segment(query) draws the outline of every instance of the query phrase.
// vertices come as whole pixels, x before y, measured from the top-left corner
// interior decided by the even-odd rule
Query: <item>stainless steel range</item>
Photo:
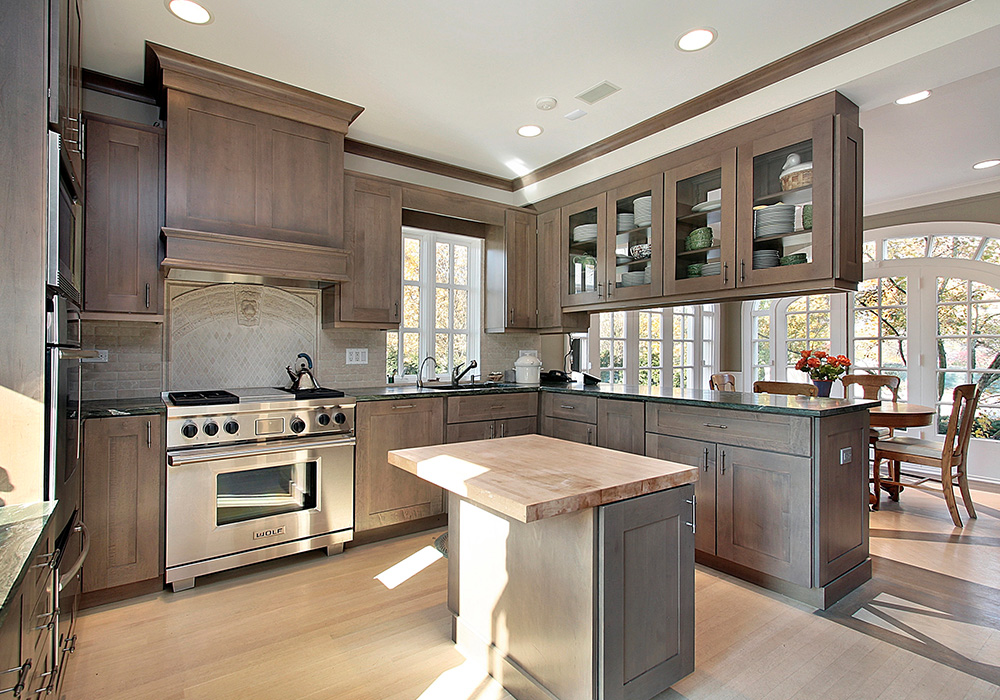
[[[252,388],[221,391],[163,393],[167,409],[166,544],[166,581],[177,591],[192,587],[197,576],[325,546],[329,555],[342,552],[344,543],[353,539],[353,506],[355,399],[335,390],[319,388],[291,392],[283,389]]]

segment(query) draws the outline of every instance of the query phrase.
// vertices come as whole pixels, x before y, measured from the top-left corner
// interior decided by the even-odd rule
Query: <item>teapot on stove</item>
[[[320,387],[312,374],[313,364],[311,357],[305,353],[299,353],[294,364],[298,365],[297,369],[293,369],[293,365],[286,366],[286,370],[292,382],[289,391],[313,390]]]

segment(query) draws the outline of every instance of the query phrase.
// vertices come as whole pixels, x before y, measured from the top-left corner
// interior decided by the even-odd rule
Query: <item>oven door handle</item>
[[[279,444],[271,444],[264,446],[249,446],[241,448],[218,448],[177,452],[168,452],[167,459],[169,466],[176,467],[198,463],[253,456],[273,454],[301,450],[310,450],[346,446],[353,446],[357,443],[355,437],[349,437],[330,440],[320,440],[309,442],[299,442]]]

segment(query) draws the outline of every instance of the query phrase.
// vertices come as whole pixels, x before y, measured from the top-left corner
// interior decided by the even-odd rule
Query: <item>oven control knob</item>
[[[219,427],[217,423],[213,421],[209,421],[204,424],[203,429],[204,433],[209,436],[215,436],[219,431]]]
[[[231,435],[236,434],[239,430],[239,425],[236,421],[231,419],[226,422],[223,427],[226,433]]]
[[[333,417],[334,422],[338,424],[344,424],[347,419],[345,414],[341,412],[337,412]]]
[[[197,425],[192,422],[186,422],[181,428],[182,435],[187,438],[193,438],[197,435],[198,431]]]
[[[326,426],[330,424],[331,420],[330,416],[324,413],[317,416],[317,420],[318,424],[322,426]]]
[[[290,426],[291,430],[295,433],[300,433],[304,431],[306,427],[305,422],[301,418],[295,417],[290,422]]]

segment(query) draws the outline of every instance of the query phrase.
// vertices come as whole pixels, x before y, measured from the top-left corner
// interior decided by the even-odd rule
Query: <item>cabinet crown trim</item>
[[[349,126],[363,111],[364,107],[326,96],[151,42],[146,42],[146,85],[158,93],[162,87],[211,98],[274,115],[346,134]]]

